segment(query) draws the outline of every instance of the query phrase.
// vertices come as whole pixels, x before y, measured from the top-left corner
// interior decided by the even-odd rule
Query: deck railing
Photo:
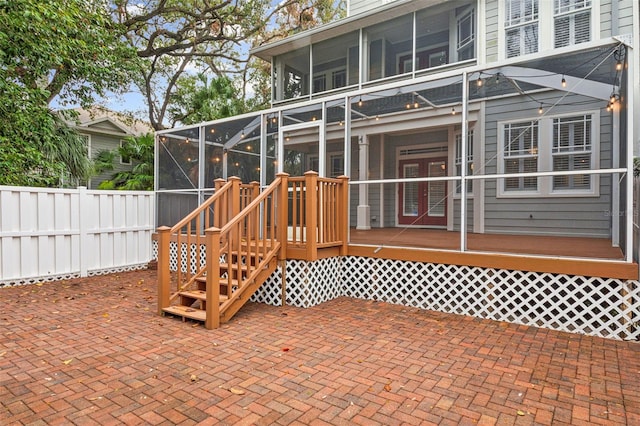
[[[182,291],[187,290],[197,281],[203,281],[206,274],[206,328],[217,327],[221,318],[233,315],[242,303],[236,303],[244,294],[246,289],[252,289],[275,256],[281,260],[291,257],[312,260],[318,259],[318,250],[334,248],[333,254],[345,254],[348,242],[348,178],[344,176],[336,179],[318,177],[318,172],[307,172],[304,177],[291,178],[285,173],[279,173],[271,185],[261,192],[257,183],[241,185],[239,178],[230,178],[228,182],[216,180],[216,190],[211,197],[172,228],[164,227],[158,228],[158,310],[160,315]],[[175,274],[175,291],[170,291],[171,272]],[[225,301],[221,305],[221,287]]]
[[[215,180],[215,193],[179,222],[171,228],[164,226],[157,229],[158,235],[158,308],[159,312],[170,304],[172,299],[177,297],[178,292],[188,287],[199,277],[204,275],[206,265],[205,230],[214,227],[221,227],[242,210],[259,192],[259,183],[241,184],[240,178],[232,177],[226,182],[222,179]],[[171,295],[170,285],[172,270],[175,275],[175,292]]]

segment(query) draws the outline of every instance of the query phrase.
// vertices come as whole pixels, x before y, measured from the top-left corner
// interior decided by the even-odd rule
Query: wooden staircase
[[[319,178],[316,172],[307,172],[304,177],[291,178],[285,173],[279,173],[271,185],[261,192],[258,183],[242,185],[239,178],[231,177],[229,181],[217,180],[214,194],[175,226],[158,228],[158,313],[204,322],[206,328],[213,329],[230,320],[249,299],[252,295],[277,269],[278,261],[286,261],[288,250],[293,257],[313,260],[317,259],[319,250],[333,249],[332,254],[346,253],[347,242],[348,180],[345,176],[338,179]]]

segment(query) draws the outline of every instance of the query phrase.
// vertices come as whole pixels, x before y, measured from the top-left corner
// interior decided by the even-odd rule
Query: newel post
[[[170,241],[171,237],[170,228],[166,226],[162,226],[157,229],[158,237],[158,255],[157,272],[158,290],[157,294],[158,304],[158,314],[162,316],[163,308],[169,307],[170,299]]]
[[[223,226],[223,222],[227,220],[223,218],[223,212],[227,211],[225,208],[225,204],[223,199],[219,199],[214,206],[214,215],[213,226],[220,228]],[[225,185],[226,181],[222,178],[214,179],[214,185],[215,191],[214,193],[218,191]]]
[[[241,210],[241,203],[240,196],[241,198],[240,190],[241,180],[238,176],[233,176],[228,179],[232,184],[231,188],[230,203],[230,215],[229,220],[236,216]]]
[[[277,238],[280,242],[279,260],[285,260],[287,259],[286,251],[288,243],[288,219],[289,215],[288,206],[289,201],[288,188],[289,186],[288,181],[289,175],[288,173],[280,172],[275,176],[280,179],[280,185],[277,196],[276,213],[277,216],[276,225]]]
[[[340,255],[347,255],[349,235],[349,186],[348,182],[350,177],[343,175],[338,177],[340,181],[340,186],[338,211],[339,217],[338,223],[339,229],[339,236],[342,243],[340,250]]]
[[[205,232],[206,262],[206,308],[205,328],[210,329],[220,328],[220,271],[219,267],[220,247],[220,228],[207,228]]]
[[[305,179],[305,216],[306,228],[305,233],[306,255],[307,260],[317,260],[318,216],[318,173],[314,171],[308,171],[304,173]]]

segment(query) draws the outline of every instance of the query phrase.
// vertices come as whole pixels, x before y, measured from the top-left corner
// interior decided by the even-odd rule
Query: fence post
[[[305,205],[306,209],[305,214],[306,227],[305,232],[306,259],[312,261],[317,259],[318,207],[318,173],[314,171],[308,171],[304,173],[305,179]]]
[[[80,272],[80,277],[87,277],[88,273],[89,253],[92,253],[89,249],[88,236],[87,230],[88,226],[88,217],[91,213],[88,203],[87,187],[81,186],[77,188],[78,190],[79,225],[79,250]]]
[[[340,181],[340,188],[338,204],[338,209],[339,221],[338,219],[340,237],[342,244],[340,248],[340,255],[345,256],[348,250],[349,234],[349,184],[348,186],[349,177],[344,175],[337,177]]]
[[[157,266],[158,296],[158,314],[161,315],[164,308],[169,306],[170,280],[170,241],[171,237],[170,228],[166,226],[162,226],[157,229],[158,237],[158,261]]]
[[[215,329],[220,327],[220,272],[219,266],[220,246],[220,228],[207,228],[205,232],[206,262],[206,311],[205,328],[210,329]],[[229,285],[231,285],[231,279],[229,279]]]

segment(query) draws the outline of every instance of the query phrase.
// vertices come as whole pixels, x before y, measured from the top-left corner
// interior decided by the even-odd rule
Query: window
[[[131,159],[129,156],[121,156],[120,159],[120,164],[127,165],[128,165],[132,164]],[[127,143],[127,141],[125,140],[120,140],[120,144],[119,145],[121,150],[126,147]]]
[[[330,162],[329,166],[330,168],[329,173],[329,177],[336,178],[344,174],[344,154],[330,154],[329,156]]]
[[[462,172],[462,159],[461,155],[462,147],[462,134],[458,132],[455,136],[455,160],[456,176],[461,176]],[[466,149],[467,159],[466,163],[467,165],[467,170],[466,172],[467,176],[473,174],[473,130],[469,130],[467,137],[467,145]],[[467,193],[472,192],[473,185],[473,181],[466,181]],[[456,194],[460,194],[461,182],[457,181],[456,184]]]
[[[538,171],[538,121],[528,121],[526,122],[512,123],[504,125],[503,142],[503,151],[504,173],[529,173]],[[525,191],[538,191],[538,179],[535,177],[513,177],[504,179],[504,192]]]
[[[538,0],[506,0],[505,36],[506,40],[506,56],[509,58],[536,52],[538,51]]]
[[[554,0],[554,47],[561,47],[590,41],[591,37],[591,0]]]
[[[323,73],[322,75],[314,76],[313,83],[313,93],[317,93],[322,92],[326,90],[326,77]]]
[[[469,10],[457,19],[457,50],[458,60],[461,61],[474,58],[475,56],[475,22],[474,9]]]
[[[509,197],[541,196],[545,197],[560,196],[597,196],[599,192],[598,184],[599,180],[598,175],[593,175],[586,172],[598,168],[598,157],[599,135],[595,129],[599,129],[599,111],[590,111],[518,122],[501,124],[500,129],[502,140],[498,143],[502,151],[499,154],[500,173],[511,174],[540,172],[574,172],[566,175],[533,177],[506,177],[500,180],[498,186],[498,196]]]
[[[590,114],[553,119],[553,143],[552,154],[554,171],[564,171],[587,170],[592,169],[592,127]],[[583,175],[553,176],[553,190],[591,190],[591,175],[585,174]]]
[[[332,88],[340,88],[346,86],[347,77],[345,68],[343,69],[338,71],[334,71],[332,74]]]

